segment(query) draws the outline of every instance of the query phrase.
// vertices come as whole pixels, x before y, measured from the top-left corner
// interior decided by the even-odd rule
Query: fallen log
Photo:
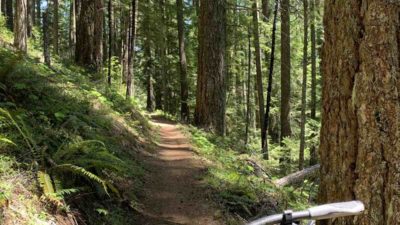
[[[288,175],[284,177],[274,181],[273,182],[276,186],[281,187],[302,183],[305,179],[309,178],[313,178],[317,176],[319,171],[320,165],[318,164],[313,166],[312,166],[302,170]]]

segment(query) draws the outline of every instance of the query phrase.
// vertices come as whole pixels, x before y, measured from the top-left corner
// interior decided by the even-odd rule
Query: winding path
[[[141,201],[144,205],[143,215],[138,218],[138,224],[143,225],[179,225],[183,224],[198,225],[220,225],[224,224],[221,218],[217,218],[218,207],[209,199],[208,191],[202,185],[201,178],[205,171],[204,163],[196,157],[187,139],[176,126],[176,124],[161,118],[153,118],[152,123],[159,127],[160,138],[157,151],[154,157],[148,156],[144,159],[146,168],[149,171],[146,177],[144,187],[144,191]]]

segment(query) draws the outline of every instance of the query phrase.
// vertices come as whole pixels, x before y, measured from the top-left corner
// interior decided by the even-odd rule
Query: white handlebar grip
[[[314,207],[308,209],[311,218],[316,220],[333,218],[338,217],[357,215],[361,214],[361,212],[365,210],[364,205],[361,201],[351,201],[347,202],[339,203],[327,204],[323,205]]]

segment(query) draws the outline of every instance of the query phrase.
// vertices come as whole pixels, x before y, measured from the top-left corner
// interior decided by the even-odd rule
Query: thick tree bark
[[[52,26],[53,24],[52,31],[53,45],[53,49],[54,53],[58,55],[59,53],[59,0],[53,0],[53,17]]]
[[[225,0],[205,0],[201,2],[200,7],[199,34],[198,33],[199,43],[197,89],[196,99],[195,120],[196,125],[207,130],[213,131],[222,136],[225,134],[226,87],[226,66],[225,62],[226,46],[226,4]]]
[[[20,51],[24,53],[28,52],[27,51],[27,4],[27,0],[16,0],[15,20],[14,23],[14,46]]]
[[[13,31],[14,27],[14,19],[13,4],[13,0],[5,0],[6,2],[6,24],[8,29],[12,31]]]
[[[258,24],[259,20],[258,7],[257,0],[253,0],[252,8],[253,28],[254,45],[255,49],[256,69],[256,80],[258,100],[258,106],[259,120],[261,131],[261,136],[264,129],[264,94],[263,83],[262,74],[261,53],[259,37],[259,26]],[[263,147],[263,143],[261,143],[261,148]]]
[[[185,38],[184,21],[183,10],[184,6],[183,4],[183,0],[178,0],[176,1],[177,7],[177,19],[178,25],[179,47],[180,69],[180,86],[181,108],[181,119],[186,122],[190,121],[189,120],[189,116],[188,95],[188,89],[187,70],[187,66],[185,48]]]
[[[103,0],[80,0],[77,27],[75,57],[76,62],[94,72],[100,72],[102,67],[103,51],[103,7]]]
[[[320,153],[321,163],[321,181],[319,199],[321,203],[355,199],[360,200],[365,204],[366,209],[363,214],[354,218],[340,218],[333,221],[325,221],[320,224],[339,225],[400,225],[400,188],[399,184],[400,176],[400,106],[399,99],[400,19],[400,5],[397,1],[361,0],[335,1],[331,0],[325,2],[325,13],[324,17],[325,35],[323,54],[323,99]]]
[[[306,110],[307,106],[306,102],[307,84],[307,80],[308,48],[308,0],[303,0],[304,14],[304,26],[303,49],[303,70],[302,87],[301,106],[302,104],[301,115],[301,120],[300,129],[301,127],[300,135],[300,139],[299,160],[299,170],[302,170],[304,167],[304,161],[305,139],[305,134],[306,114]]]
[[[271,10],[269,4],[269,0],[262,0],[262,7],[263,21],[268,21],[268,18],[269,20]]]
[[[262,132],[262,146],[263,158],[267,160],[269,159],[269,155],[268,142],[267,138],[268,136],[268,132],[270,117],[270,112],[272,93],[273,71],[274,68],[275,54],[276,33],[277,19],[279,4],[279,0],[275,0],[274,13],[272,32],[272,35],[271,50],[269,66],[268,83],[267,92],[266,111],[264,117],[264,124]]]
[[[43,14],[42,28],[43,30],[43,49],[44,61],[47,66],[50,66],[51,64],[51,60],[49,46],[50,45],[49,30],[48,7]]]
[[[281,105],[280,109],[281,117],[280,115],[281,123],[281,141],[286,137],[291,136],[290,115],[290,108],[291,86],[291,61],[290,38],[290,0],[282,0],[281,3]]]
[[[137,10],[138,6],[137,4],[137,0],[132,0],[131,9],[131,18],[130,16],[131,22],[131,27],[129,37],[129,42],[128,49],[129,47],[128,54],[128,72],[126,80],[126,98],[128,99],[132,97],[133,91],[134,68],[135,55],[135,51],[136,35],[136,26]]]

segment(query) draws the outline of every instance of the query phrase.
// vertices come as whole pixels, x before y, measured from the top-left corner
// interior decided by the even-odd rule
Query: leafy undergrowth
[[[33,47],[28,56],[22,56],[8,49],[0,47],[0,203],[3,224],[134,224],[134,215],[130,215],[138,205],[135,195],[140,189],[143,170],[136,157],[151,136],[150,127],[147,118],[143,116],[135,102],[126,101],[116,88],[106,88],[104,82],[96,84],[91,76],[76,66],[54,60],[51,68],[43,65],[37,57],[39,51]],[[7,34],[0,33],[0,40],[7,42]]]
[[[280,176],[276,160],[265,161],[261,159],[260,154],[252,154],[241,152],[237,149],[239,144],[238,141],[218,137],[210,133],[205,132],[192,126],[180,126],[191,140],[196,152],[201,156],[207,159],[209,166],[208,172],[205,178],[209,187],[213,190],[215,200],[221,204],[231,215],[235,215],[240,220],[246,219],[247,220],[264,215],[268,215],[278,213],[287,208],[296,209],[304,209],[312,204],[312,199],[315,194],[315,184],[306,180],[302,186],[279,188],[272,181]]]

